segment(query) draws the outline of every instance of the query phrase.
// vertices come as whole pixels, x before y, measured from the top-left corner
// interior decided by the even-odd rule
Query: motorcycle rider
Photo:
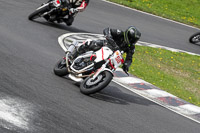
[[[140,39],[141,35],[141,34],[137,28],[133,26],[129,26],[125,31],[123,31],[119,29],[115,29],[107,28],[103,30],[103,33],[107,40],[100,40],[96,41],[88,40],[82,45],[78,48],[78,52],[81,53],[85,52],[86,51],[91,50],[95,51],[101,48],[102,46],[107,44],[110,39],[111,40],[115,42],[115,45],[110,46],[113,47],[110,49],[118,49],[125,52],[126,54],[126,58],[124,63],[122,67],[125,72],[128,72],[130,66],[132,62],[132,57],[135,51],[135,46],[136,42]],[[110,43],[108,44],[109,46],[110,44]]]
[[[74,20],[74,19],[78,12],[83,12],[85,8],[86,8],[89,3],[89,0],[60,0],[62,8],[63,7],[64,7],[68,4],[70,4],[70,8],[71,7],[69,11],[69,15],[68,18],[64,18],[63,21],[67,24],[65,25],[71,26]],[[49,0],[48,2],[52,1],[53,0]]]

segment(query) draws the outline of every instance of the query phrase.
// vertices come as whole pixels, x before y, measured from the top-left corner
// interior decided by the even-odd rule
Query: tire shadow
[[[96,94],[86,95],[87,96],[99,100],[115,104],[129,105],[131,103],[135,104],[148,106],[151,105],[156,105],[156,104],[149,100],[142,97],[134,93],[134,95],[130,94],[133,93],[128,90],[122,91],[120,86],[118,87],[110,85],[108,85],[108,86],[99,92],[95,93]],[[70,83],[76,85],[74,86],[80,87],[80,83],[78,83],[74,81],[72,81],[69,77],[65,76],[63,77],[59,77],[66,80]],[[130,92],[127,92],[128,91]]]
[[[142,105],[148,106],[150,105],[154,105],[156,104],[140,96],[136,95],[132,95],[130,94],[133,92],[129,93],[125,91],[121,91],[121,89],[117,88],[119,87],[109,85],[109,86],[106,87],[106,88],[99,92],[94,94],[90,95],[90,97],[100,100],[116,104],[120,104],[127,105],[131,103]]]
[[[41,21],[31,20],[31,21],[42,25],[51,27],[63,30],[66,30],[72,32],[79,32],[90,33],[88,32],[84,30],[83,30],[73,27],[73,24],[72,26],[68,26],[63,23],[55,23],[57,22],[53,23],[55,22]]]

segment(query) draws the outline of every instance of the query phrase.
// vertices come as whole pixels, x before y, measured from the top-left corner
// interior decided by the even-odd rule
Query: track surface
[[[159,44],[192,52],[200,53],[199,47],[188,43],[188,37],[197,30],[146,15],[103,2],[99,0],[92,0],[85,12],[78,15],[72,27],[67,27],[62,24],[52,24],[40,19],[36,22],[27,21],[27,16],[37,7],[43,2],[40,0],[0,0],[0,7],[0,66],[0,133],[28,132],[39,133],[62,133],[66,132],[81,133],[85,132],[126,133],[134,132],[151,133],[161,132],[164,133],[174,132],[179,133],[198,133],[200,130],[199,124],[172,112],[137,95],[121,87],[114,83],[112,83],[100,93],[90,97],[83,95],[79,92],[79,87],[69,80],[55,76],[52,71],[52,69],[57,60],[63,56],[63,52],[57,43],[57,38],[61,35],[68,32],[85,32],[102,33],[103,28],[110,27],[124,29],[130,25],[134,25],[140,29],[142,33],[142,41]]]

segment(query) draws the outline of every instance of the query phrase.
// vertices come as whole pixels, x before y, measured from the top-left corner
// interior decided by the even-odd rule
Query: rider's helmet
[[[136,27],[132,26],[128,27],[128,28],[124,33],[124,39],[128,46],[130,47],[131,45],[135,45],[136,42],[140,39],[141,35],[141,34]]]

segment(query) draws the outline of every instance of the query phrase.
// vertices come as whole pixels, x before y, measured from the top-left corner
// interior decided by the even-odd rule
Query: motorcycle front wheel
[[[195,44],[199,42],[200,42],[200,32],[194,34],[189,38],[189,42]]]
[[[29,20],[33,20],[40,17],[42,14],[48,11],[49,11],[49,5],[47,5],[37,10],[30,14],[28,18]]]
[[[68,73],[69,75],[69,73],[66,67],[66,60],[64,59],[60,59],[56,64],[54,67],[54,74],[61,77],[66,76]]]
[[[92,80],[92,77],[88,77],[81,83],[80,88],[81,93],[85,94],[86,95],[94,94],[94,93],[98,92],[106,87],[111,81],[113,77],[113,74],[112,73],[108,71],[103,71],[105,72],[100,73],[97,77],[96,79]]]

